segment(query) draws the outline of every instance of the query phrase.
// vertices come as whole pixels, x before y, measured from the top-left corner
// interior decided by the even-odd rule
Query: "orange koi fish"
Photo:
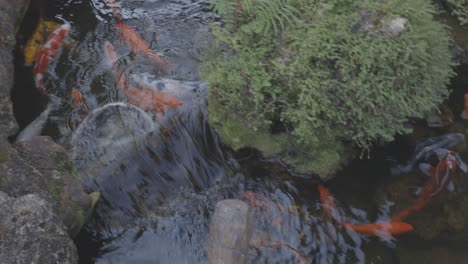
[[[123,38],[131,48],[135,52],[139,52],[144,54],[154,61],[158,65],[163,68],[167,68],[170,64],[169,62],[159,57],[156,52],[154,52],[146,41],[133,29],[119,20],[116,25]]]
[[[318,190],[320,195],[320,199],[326,220],[329,222],[335,217],[335,218],[339,218],[339,217],[336,213],[336,208],[335,199],[331,193],[329,191],[323,184],[319,184],[318,186]],[[340,218],[336,220],[340,221]]]
[[[162,112],[168,109],[175,108],[183,104],[179,99],[164,93],[151,90],[142,90],[137,88],[131,87],[127,87],[124,91],[127,97],[129,103],[137,106],[145,111]]]
[[[44,75],[50,62],[53,58],[62,45],[63,41],[67,37],[69,33],[71,28],[70,24],[66,23],[52,32],[47,41],[41,48],[41,50],[37,53],[36,60],[33,70],[33,75],[36,87],[38,91],[44,95],[48,95],[48,93],[43,90],[44,82]]]
[[[398,235],[410,232],[414,230],[413,226],[403,222],[389,221],[387,222],[378,222],[370,224],[356,225],[351,224],[344,222],[341,224],[346,228],[352,230],[356,232],[372,236],[378,236],[386,234],[392,235]]]
[[[419,166],[420,170],[425,174],[430,177],[423,187],[418,189],[416,193],[418,196],[415,202],[408,208],[398,213],[391,218],[395,221],[400,221],[410,215],[410,214],[423,208],[429,203],[432,198],[441,192],[445,188],[450,191],[454,191],[453,177],[458,167],[464,172],[468,171],[466,164],[461,160],[457,153],[446,149],[439,149],[435,152],[441,159],[435,168],[429,164],[422,162]]]
[[[133,87],[129,86],[127,82],[124,74],[120,73],[117,69],[117,63],[118,57],[113,46],[109,42],[105,42],[105,52],[107,57],[111,60],[113,67],[113,71],[114,75],[117,79],[117,84],[122,87],[124,92],[127,97],[129,103],[139,107],[146,111],[159,112],[163,112],[166,110],[178,107],[178,106],[182,105],[182,101],[171,95],[164,93],[152,90],[146,89],[140,89]]]

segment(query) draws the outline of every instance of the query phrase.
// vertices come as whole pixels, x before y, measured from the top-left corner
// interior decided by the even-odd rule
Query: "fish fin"
[[[449,151],[448,149],[444,148],[439,148],[435,150],[434,151],[434,152],[439,160],[440,160],[444,159]]]
[[[48,107],[49,107],[53,110],[57,109],[62,103],[62,99],[60,97],[53,95],[49,95],[50,102],[49,103]]]
[[[454,186],[454,182],[452,181],[450,181],[447,186],[446,189],[450,192],[454,192],[455,188]]]
[[[433,175],[435,168],[429,164],[427,163],[420,163],[419,166],[419,170],[425,175],[429,177],[431,177]]]
[[[461,170],[465,173],[467,173],[468,171],[468,167],[464,161],[462,160],[458,154],[456,154],[455,157],[457,164],[460,169]]]

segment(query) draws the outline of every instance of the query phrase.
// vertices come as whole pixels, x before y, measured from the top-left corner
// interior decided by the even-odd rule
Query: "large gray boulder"
[[[46,200],[35,194],[31,194],[23,196],[17,198],[13,198],[0,191],[0,257],[1,263],[16,264],[30,264],[55,263],[68,264],[77,263],[78,259],[75,246],[69,238],[61,221],[56,215],[52,208]]]
[[[210,236],[208,248],[208,262],[211,264],[240,264],[247,263],[248,259],[248,253],[250,242],[255,226],[255,220],[253,212],[247,204],[239,200],[222,200],[216,204],[215,210],[211,220],[210,231]]]

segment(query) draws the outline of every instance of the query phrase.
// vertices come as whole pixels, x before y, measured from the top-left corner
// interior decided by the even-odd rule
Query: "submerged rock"
[[[57,217],[53,209],[47,201],[38,195],[34,194],[30,194],[16,198],[13,198],[0,191],[0,258],[2,263],[16,263],[20,264],[39,263],[61,263],[65,264],[78,263],[78,258],[75,246],[69,238],[65,227],[62,223],[61,219]]]
[[[248,257],[247,255],[250,241],[254,228],[255,222],[253,213],[247,204],[239,200],[224,200],[217,203],[212,219],[210,227],[210,238],[208,250],[208,263],[212,264],[221,263],[227,264],[234,263],[238,264],[247,263]]]

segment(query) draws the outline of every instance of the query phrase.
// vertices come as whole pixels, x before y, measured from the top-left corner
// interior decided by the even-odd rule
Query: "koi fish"
[[[410,171],[416,163],[420,161],[428,158],[435,153],[436,150],[443,148],[452,148],[456,146],[460,143],[464,141],[464,135],[460,133],[451,133],[436,137],[431,137],[417,145],[414,152],[412,157],[409,162],[405,165],[400,165],[395,168],[392,168],[392,174],[397,175],[401,173],[406,173]]]
[[[438,194],[444,189],[451,191],[454,191],[453,177],[458,167],[464,172],[468,172],[468,167],[461,159],[457,153],[446,149],[439,149],[435,151],[440,160],[436,167],[434,167],[426,163],[421,163],[419,167],[420,169],[425,175],[430,177],[429,179],[422,188],[418,188],[415,194],[418,196],[415,202],[408,208],[398,213],[392,217],[392,220],[399,221],[405,218],[414,212],[420,210],[426,206],[432,198]]]
[[[32,65],[35,59],[37,53],[41,46],[45,40],[45,36],[56,29],[60,26],[59,24],[51,21],[46,21],[40,18],[39,22],[31,37],[27,42],[24,49],[24,55],[25,65]]]
[[[329,191],[323,184],[319,184],[318,187],[318,192],[319,190],[321,204],[324,211],[325,219],[329,222],[333,219],[338,219],[336,220],[340,221],[339,216],[336,211],[336,208],[335,199],[331,193]]]
[[[46,91],[43,90],[44,81],[43,79],[49,63],[53,58],[61,46],[64,40],[68,35],[72,26],[68,23],[65,23],[52,32],[47,41],[41,48],[36,57],[36,62],[33,69],[33,74],[36,87],[40,93],[44,95],[48,95]]]
[[[48,119],[51,112],[59,106],[61,101],[58,97],[53,96],[49,97],[51,99],[46,108],[39,116],[26,127],[18,134],[16,138],[16,142],[27,140],[35,136],[39,136],[41,134],[42,130]]]
[[[143,90],[136,88],[132,87],[128,87],[124,91],[127,97],[129,103],[135,105],[139,107],[145,111],[163,112],[168,109],[175,108],[183,104],[179,99],[172,96],[168,95],[164,93],[158,92],[151,90]]]
[[[112,63],[113,67],[113,73],[117,80],[117,84],[122,87],[124,92],[127,97],[129,103],[139,107],[146,111],[159,112],[163,112],[168,109],[175,108],[182,105],[182,101],[171,95],[164,93],[152,90],[144,89],[140,89],[133,87],[129,86],[124,74],[118,72],[117,68],[117,64],[118,56],[113,46],[109,42],[105,42],[105,53],[108,58]]]
[[[387,234],[394,236],[394,235],[398,235],[410,232],[414,230],[413,226],[407,223],[394,221],[390,221],[386,222],[378,222],[370,224],[356,225],[351,224],[344,222],[341,223],[346,229],[352,230],[358,233],[365,234],[371,236],[379,236]]]
[[[156,52],[154,52],[146,41],[133,29],[121,21],[119,21],[116,25],[123,38],[133,51],[138,53],[139,52],[144,54],[154,61],[158,65],[163,68],[167,68],[170,64],[169,62],[159,57]]]

